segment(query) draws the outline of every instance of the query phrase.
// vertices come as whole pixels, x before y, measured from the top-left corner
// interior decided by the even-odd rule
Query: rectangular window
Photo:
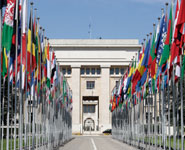
[[[86,74],[89,75],[90,73],[90,68],[86,68]]]
[[[92,68],[91,71],[92,75],[95,75],[95,68]]]
[[[121,73],[123,76],[124,72],[124,68],[121,68]]]
[[[116,75],[119,75],[119,68],[116,68],[115,71]]]
[[[84,75],[85,72],[84,68],[81,68],[81,75]]]
[[[110,71],[110,75],[113,75],[114,73],[114,68],[111,68]]]
[[[71,75],[71,68],[68,68],[67,70],[67,74],[70,75]]]
[[[86,89],[94,89],[95,87],[95,81],[87,81],[86,84]]]
[[[86,113],[95,113],[95,105],[83,105],[83,112]]]
[[[66,73],[66,69],[64,67],[62,70],[63,75],[67,74]]]
[[[101,73],[101,69],[99,68],[97,68],[97,74],[100,75]]]

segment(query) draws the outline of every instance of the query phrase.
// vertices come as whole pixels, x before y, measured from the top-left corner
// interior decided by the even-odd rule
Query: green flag
[[[14,18],[15,0],[9,0],[5,11],[4,20],[3,28],[2,33],[2,47],[3,51],[2,56],[3,60],[2,71],[3,78],[7,74],[7,70],[8,64],[7,65],[8,59],[7,55],[8,56],[9,55],[12,43],[13,31]]]
[[[2,34],[2,47],[6,49],[8,53],[10,52],[12,41],[13,32],[14,16],[15,0],[10,0],[7,5],[7,7],[5,11],[4,20],[4,22]]]

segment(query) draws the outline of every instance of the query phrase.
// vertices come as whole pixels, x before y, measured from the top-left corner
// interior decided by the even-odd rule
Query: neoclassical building
[[[135,39],[94,39],[50,39],[50,46],[54,49],[56,56],[58,62],[59,62],[61,70],[67,79],[68,83],[72,90],[73,94],[73,109],[72,113],[73,133],[99,132],[101,132],[107,129],[111,128],[111,114],[109,111],[109,104],[111,93],[116,83],[121,77],[124,73],[131,60],[141,48],[141,45],[139,45],[139,41]]]

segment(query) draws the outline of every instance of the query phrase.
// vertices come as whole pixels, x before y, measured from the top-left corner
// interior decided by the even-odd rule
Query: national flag
[[[142,77],[144,73],[148,67],[149,56],[150,52],[150,45],[151,41],[149,40],[147,44],[146,48],[140,61],[137,69],[134,75],[133,76],[132,80],[133,86],[132,88],[134,88],[131,90],[135,92],[136,86],[138,86],[137,84],[141,83],[139,82],[138,82]]]
[[[184,25],[185,21],[185,0],[181,0],[181,4],[179,12],[179,14],[177,22],[177,28],[180,29],[182,29],[180,28]],[[181,31],[181,33],[182,33],[182,32]]]
[[[27,34],[26,36],[27,24],[27,0],[24,0],[23,7],[22,12],[23,10],[22,18],[23,16],[22,21],[22,28],[23,26],[22,33],[22,89],[24,89],[25,82],[26,66],[26,54],[27,56],[26,52],[27,54],[26,49],[26,38]]]
[[[171,67],[173,62],[174,63],[176,61],[175,57],[176,59],[179,54],[179,47],[178,45],[180,44],[179,41],[181,37],[181,33],[180,35],[177,27],[177,23],[179,14],[179,0],[177,0],[176,8],[175,19],[174,23],[173,36],[173,42],[171,48],[171,56],[170,63]]]
[[[13,29],[14,20],[14,16],[15,10],[14,12],[15,4],[15,0],[8,0],[7,2],[7,6],[5,11],[3,27],[2,35],[2,39],[3,59],[2,74],[4,78],[7,73],[7,69],[8,65],[7,63],[8,61],[7,54],[9,54],[11,47],[12,43]]]
[[[17,24],[16,23],[18,18],[17,17],[16,13],[16,9],[14,9],[14,19],[13,30],[12,41],[10,53],[10,59],[9,63],[10,71],[10,82],[12,82],[13,84],[14,80],[13,82],[13,77],[15,73],[14,74],[15,69],[15,65],[13,64],[17,64],[15,62],[16,48],[16,34]]]
[[[53,50],[52,54],[52,58],[51,62],[52,60],[51,73],[51,85],[53,85],[55,80],[54,77],[56,73],[56,67],[55,54]]]
[[[172,35],[173,29],[172,14],[172,6],[171,6],[169,19],[168,28],[167,35],[165,43],[164,49],[162,53],[160,61],[159,66],[161,66],[168,60],[170,52],[170,48],[172,41]]]
[[[156,56],[155,52],[156,48],[156,44],[158,40],[160,29],[160,22],[157,26],[157,29],[155,34],[155,38],[154,45],[152,45],[153,50],[152,51],[152,55],[151,53],[152,59],[151,57],[152,61],[151,64],[149,65],[151,65],[150,68],[151,77],[154,78],[154,77],[156,73]]]
[[[34,23],[31,25],[33,26],[32,29],[32,70],[35,70],[37,66],[36,55],[36,49],[37,51],[36,46],[36,26],[37,22],[36,21],[36,16],[34,19]]]
[[[154,60],[156,56],[155,55],[155,45],[156,33],[153,34],[152,46],[151,46],[149,58],[148,65],[149,66],[151,66],[153,61]],[[151,68],[152,67],[150,67],[150,68]]]
[[[21,46],[22,42],[21,44],[22,40],[21,42],[22,35],[21,30],[22,32],[22,0],[19,0],[19,8],[18,6],[19,12],[17,17],[16,17],[18,21],[18,34],[17,32],[18,36],[17,34],[18,40],[17,38],[18,42],[18,46],[17,50],[18,48],[17,55],[17,79],[16,84],[18,88],[20,81],[20,77],[22,77],[22,75],[20,71],[21,65],[22,65],[21,60]]]
[[[167,17],[166,19],[165,15],[163,15],[161,22],[159,34],[157,41],[155,50],[156,58],[156,64],[160,64],[159,63],[161,56],[162,53],[164,48],[164,43],[166,39],[167,25],[166,21],[167,23]]]
[[[51,70],[50,66],[51,68],[50,63],[50,49],[49,44],[48,42],[47,53],[47,87],[50,88],[50,84],[51,74],[50,70],[51,72]]]
[[[29,28],[28,28],[27,43],[27,68],[28,76],[28,80],[31,80],[30,76],[31,74],[31,61],[30,63],[31,59],[31,49],[32,45],[31,47],[32,43],[32,37],[31,39],[32,35],[31,27],[32,25],[32,13],[30,13]]]

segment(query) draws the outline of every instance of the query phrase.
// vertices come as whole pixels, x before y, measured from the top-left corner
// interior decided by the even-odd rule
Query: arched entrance
[[[84,131],[94,131],[95,129],[95,124],[93,119],[89,118],[87,118],[84,122]]]

